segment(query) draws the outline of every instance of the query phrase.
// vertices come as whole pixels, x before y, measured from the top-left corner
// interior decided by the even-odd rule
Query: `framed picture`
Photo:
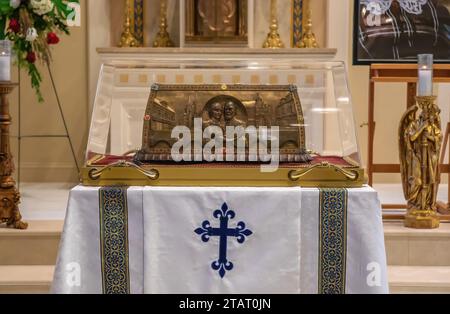
[[[417,63],[417,54],[432,53],[436,63],[450,63],[450,0],[355,0],[353,51],[353,65],[365,65],[375,63]]]

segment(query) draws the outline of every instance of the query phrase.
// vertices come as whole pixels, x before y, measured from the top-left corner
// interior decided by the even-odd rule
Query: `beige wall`
[[[87,117],[88,113],[87,94],[87,69],[86,36],[87,31],[86,20],[86,0],[81,0],[82,15],[81,17],[82,27],[72,27],[70,37],[61,36],[61,42],[52,49],[53,62],[51,66],[64,113],[74,145],[79,163],[80,165],[84,160],[84,153],[88,127]],[[58,181],[77,182],[77,175],[67,139],[39,139],[22,139],[21,150],[21,181]],[[51,84],[47,69],[40,63],[38,66],[43,78],[42,91],[45,102],[39,103],[31,87],[27,73],[22,70],[20,76],[21,128],[22,135],[64,134],[64,128],[59,113],[55,96]],[[18,135],[18,110],[19,92],[17,88],[10,100],[11,104],[13,120],[12,133]],[[12,150],[16,161],[18,154],[18,140],[12,140]],[[16,69],[13,74],[13,80],[18,82],[18,72]]]

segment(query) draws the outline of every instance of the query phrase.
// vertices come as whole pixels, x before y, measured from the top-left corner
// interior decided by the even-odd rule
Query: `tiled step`
[[[388,265],[399,266],[450,266],[450,223],[441,223],[440,229],[428,230],[406,229],[401,222],[385,222],[384,225],[385,240]]]
[[[54,265],[56,262],[58,248],[63,225],[63,221],[28,221],[30,227],[26,230],[17,230],[8,228],[3,224],[0,228],[0,265]]]
[[[0,294],[45,294],[50,292],[51,285],[53,278],[54,266],[30,266],[28,265],[24,266],[18,265],[20,266],[0,266]]]
[[[434,266],[388,266],[389,279],[390,293],[431,293],[436,294],[441,293],[450,294],[450,267]]]
[[[405,266],[388,266],[389,275],[390,291],[392,293],[450,293],[450,267],[435,267]],[[53,276],[54,266],[0,266],[0,293],[49,293]]]

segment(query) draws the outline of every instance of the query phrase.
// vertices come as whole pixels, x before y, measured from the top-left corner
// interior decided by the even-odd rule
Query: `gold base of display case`
[[[356,167],[341,167],[326,163],[305,167],[280,166],[276,172],[262,172],[259,165],[229,165],[215,166],[193,165],[147,165],[140,167],[132,163],[123,161],[113,166],[89,166],[82,169],[81,176],[82,183],[87,186],[200,186],[223,187],[291,187],[295,186],[333,188],[348,188],[361,187],[367,183],[367,177],[363,169]]]

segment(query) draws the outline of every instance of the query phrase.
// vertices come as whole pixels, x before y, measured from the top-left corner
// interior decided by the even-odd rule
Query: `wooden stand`
[[[450,123],[447,123],[446,129],[443,138],[443,144],[441,152],[440,161],[441,165],[443,165],[442,167],[446,167],[448,171],[447,170],[448,178],[448,195],[449,197],[447,203],[441,202],[437,202],[438,211],[440,214],[450,216],[450,164],[444,165],[445,161],[445,157],[448,146],[450,148],[449,142],[450,138]],[[450,150],[449,148],[449,152],[450,154]]]
[[[11,118],[9,110],[9,105],[8,96],[16,86],[10,82],[0,82],[0,154],[0,222],[17,229],[26,229],[29,225],[21,220],[22,218],[18,206],[20,202],[20,194],[16,187],[16,184],[12,176],[15,169],[10,149],[10,138],[9,129],[11,122]]]
[[[400,173],[400,164],[378,164],[374,163],[374,141],[376,125],[375,118],[375,83],[407,83],[407,107],[415,105],[415,100],[418,76],[417,64],[374,64],[370,66],[369,101],[368,124],[368,159],[367,170],[369,181],[369,185],[373,186],[373,173]],[[450,65],[445,65],[434,65],[434,83],[450,83]],[[406,204],[382,204],[383,209],[402,209],[406,208]],[[449,165],[441,165],[441,173],[449,173]],[[402,217],[394,217],[397,218],[404,218]]]

